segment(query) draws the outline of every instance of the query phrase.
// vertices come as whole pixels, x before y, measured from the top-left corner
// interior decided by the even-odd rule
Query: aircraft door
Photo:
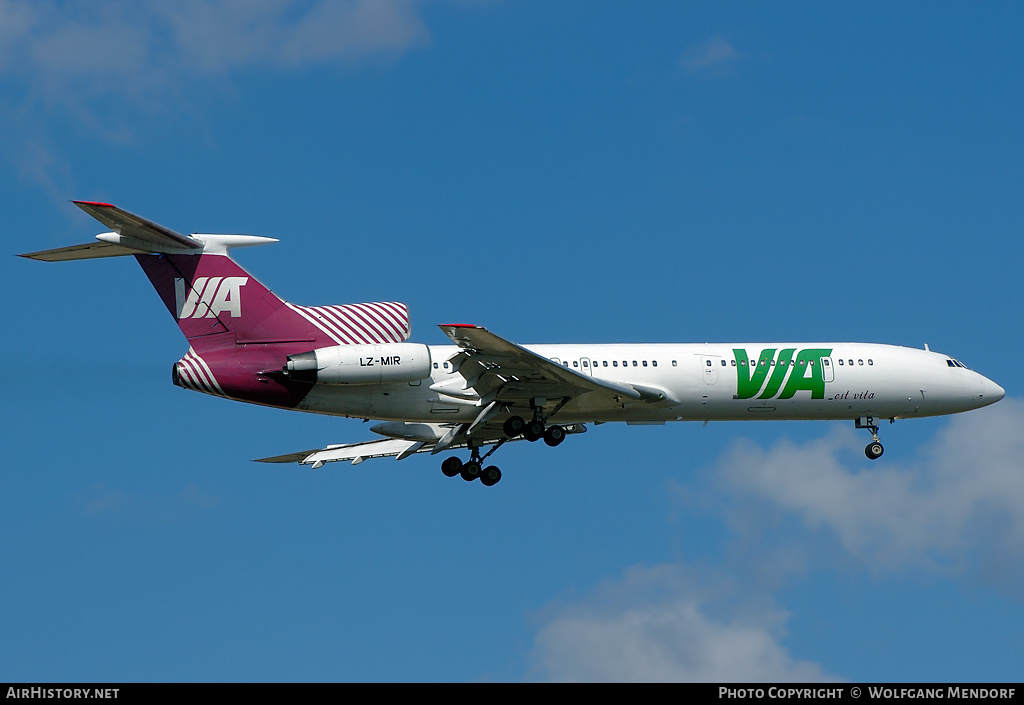
[[[718,373],[717,366],[718,359],[716,358],[704,356],[701,358],[702,370],[702,374],[705,384],[712,385],[717,382]]]
[[[584,357],[580,359],[580,371],[585,374],[589,376],[593,376],[594,374],[593,370],[594,364],[590,358]]]
[[[832,359],[824,356],[820,361],[822,368],[823,381],[827,383],[834,381],[834,370],[833,365],[834,363]]]

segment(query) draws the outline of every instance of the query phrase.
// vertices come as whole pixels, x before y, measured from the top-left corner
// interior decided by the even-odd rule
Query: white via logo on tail
[[[240,289],[247,283],[248,277],[198,277],[186,292],[187,282],[182,278],[175,278],[175,292],[177,316],[178,320],[190,318],[196,319],[217,317],[220,313],[226,313],[233,318],[241,317]]]

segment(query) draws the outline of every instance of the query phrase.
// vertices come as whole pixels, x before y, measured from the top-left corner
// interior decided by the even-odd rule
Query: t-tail
[[[36,260],[59,261],[133,255],[142,267],[166,307],[189,342],[189,352],[173,366],[174,384],[198,391],[276,406],[294,407],[309,391],[309,385],[288,376],[288,358],[317,349],[343,345],[375,345],[405,341],[411,333],[407,306],[397,302],[382,302],[316,307],[295,306],[279,298],[234,261],[228,252],[233,248],[272,243],[277,239],[248,235],[216,234],[181,234],[107,203],[79,201],[73,202],[112,231],[96,235],[97,242],[21,255]]]

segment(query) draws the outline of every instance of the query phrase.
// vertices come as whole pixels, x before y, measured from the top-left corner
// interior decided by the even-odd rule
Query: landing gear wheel
[[[541,421],[536,419],[526,424],[523,433],[525,439],[531,442],[535,442],[544,436],[545,430],[544,423]]]
[[[481,472],[480,464],[473,460],[472,460],[462,465],[461,468],[460,474],[463,479],[470,482],[480,476]]]
[[[442,473],[448,477],[453,477],[459,474],[462,468],[462,462],[458,457],[453,456],[444,460],[441,465]]]
[[[855,427],[870,430],[872,437],[872,442],[867,445],[865,449],[865,454],[868,459],[875,460],[883,455],[884,450],[882,445],[879,441],[878,434],[879,429],[875,422],[875,417],[868,416],[855,419]],[[896,419],[892,418],[890,424]]]
[[[483,470],[480,476],[482,484],[486,486],[492,486],[501,480],[501,471],[495,466],[489,466]]]
[[[554,447],[560,444],[565,438],[565,432],[564,428],[558,425],[549,426],[544,433],[544,440],[547,445],[551,447]]]
[[[503,430],[506,436],[510,438],[514,438],[523,433],[526,426],[525,420],[519,416],[511,416],[503,423]]]

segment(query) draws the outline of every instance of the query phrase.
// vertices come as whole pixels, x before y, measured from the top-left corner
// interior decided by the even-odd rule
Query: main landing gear
[[[506,435],[512,438],[522,434],[527,441],[534,442],[543,438],[547,445],[553,447],[558,445],[564,440],[566,433],[564,428],[558,425],[546,426],[543,420],[537,415],[529,422],[518,416],[512,416],[504,422],[503,429]]]
[[[862,428],[870,430],[872,434],[872,442],[867,445],[865,449],[865,454],[868,459],[875,460],[883,455],[884,449],[878,438],[879,427],[875,423],[874,417],[862,417],[855,420],[855,424],[856,428]]]
[[[498,448],[499,443],[481,458],[478,447],[471,448],[471,458],[468,462],[464,463],[456,456],[446,458],[441,465],[442,472],[449,477],[460,475],[465,481],[472,481],[479,478],[484,486],[492,486],[501,480],[501,470],[495,466],[482,467],[484,459]]]
[[[464,463],[456,456],[446,458],[441,465],[442,472],[449,477],[461,476],[467,482],[478,478],[486,486],[492,486],[501,480],[501,470],[495,466],[484,466],[483,461],[506,441],[502,440],[481,457],[478,447],[471,447],[471,459]],[[546,426],[542,418],[536,416],[529,423],[519,416],[511,416],[503,423],[503,430],[509,439],[522,435],[526,440],[534,442],[543,438],[547,445],[553,447],[559,445],[566,437],[566,429],[558,425]]]

